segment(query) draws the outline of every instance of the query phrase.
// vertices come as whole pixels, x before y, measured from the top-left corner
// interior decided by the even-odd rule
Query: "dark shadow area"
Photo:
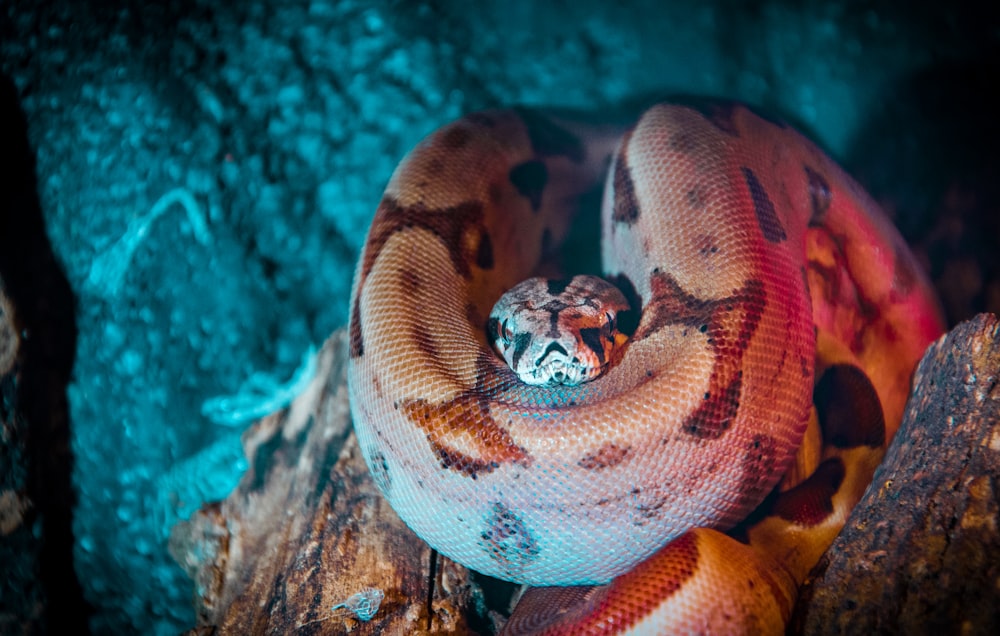
[[[27,437],[20,442],[26,451],[28,497],[35,505],[24,525],[36,527],[37,581],[32,582],[41,587],[40,601],[45,608],[21,607],[21,617],[41,616],[35,627],[42,632],[88,634],[89,609],[74,570],[72,521],[75,501],[71,480],[73,468],[67,390],[74,362],[77,333],[74,296],[67,279],[53,253],[43,220],[35,170],[35,155],[29,143],[26,118],[20,106],[15,85],[8,76],[0,74],[0,137],[6,141],[0,146],[0,272],[22,328],[21,374],[17,402],[27,424]],[[9,599],[4,602],[17,613],[19,599]],[[34,599],[26,595],[23,600],[26,604]]]
[[[905,238],[926,258],[932,278],[943,302],[950,325],[984,311],[1000,311],[1000,186],[1000,155],[994,146],[1000,138],[1000,122],[997,118],[1000,96],[995,89],[1000,73],[1000,49],[993,47],[972,58],[942,61],[923,69],[886,90],[885,108],[862,128],[844,165],[885,205]]]

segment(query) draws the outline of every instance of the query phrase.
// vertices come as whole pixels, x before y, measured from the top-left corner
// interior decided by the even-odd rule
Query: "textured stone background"
[[[1000,311],[1000,249],[996,96],[1000,26],[991,3],[833,2],[701,2],[500,1],[466,2],[246,1],[222,9],[210,0],[179,0],[163,3],[6,0],[0,7],[0,71],[6,112],[0,152],[9,152],[8,135],[26,135],[36,161],[37,199],[55,254],[75,295],[75,361],[68,391],[76,494],[74,559],[64,567],[80,579],[94,632],[171,634],[193,624],[190,584],[166,553],[167,530],[206,500],[223,498],[245,467],[238,436],[247,419],[284,404],[307,368],[308,352],[345,320],[351,273],[368,222],[393,165],[422,135],[465,111],[515,103],[569,106],[600,112],[632,107],[675,93],[734,97],[774,111],[805,129],[881,200],[919,250],[941,289],[952,321],[986,308]]]

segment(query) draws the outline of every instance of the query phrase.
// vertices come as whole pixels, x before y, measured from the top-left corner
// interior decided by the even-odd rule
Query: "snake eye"
[[[612,337],[616,329],[616,317],[614,313],[610,312],[606,312],[605,316],[606,316],[605,332],[608,337]]]
[[[500,325],[499,330],[499,336],[504,345],[504,346],[508,346],[513,336],[512,332],[509,326],[509,320],[505,319]]]

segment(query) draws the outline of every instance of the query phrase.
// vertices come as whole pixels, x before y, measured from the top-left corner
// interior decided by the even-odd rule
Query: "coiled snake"
[[[435,549],[476,571],[533,586],[567,586],[528,591],[506,627],[507,633],[680,633],[781,632],[789,616],[796,588],[842,526],[901,419],[914,366],[925,348],[943,329],[936,301],[919,267],[895,229],[865,192],[808,140],[784,124],[760,117],[741,105],[656,105],[624,132],[523,109],[472,114],[433,133],[404,158],[386,188],[356,271],[351,308],[349,382],[353,417],[360,445],[378,487],[406,523]],[[604,277],[615,285],[606,304],[581,299],[587,279],[536,280],[494,306],[504,293],[535,274],[548,272],[566,235],[586,221],[576,210],[603,185],[600,252]],[[495,343],[525,378],[558,356],[562,360],[529,385],[490,348]]]

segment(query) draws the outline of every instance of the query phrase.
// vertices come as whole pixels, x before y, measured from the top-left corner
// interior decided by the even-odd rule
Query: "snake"
[[[939,305],[921,264],[873,198],[814,143],[783,121],[732,101],[684,100],[654,105],[631,122],[602,122],[577,113],[521,107],[472,113],[434,131],[406,155],[389,179],[357,263],[349,309],[347,375],[352,417],[359,446],[378,489],[406,524],[434,550],[479,573],[525,585],[505,628],[505,634],[672,633],[784,633],[801,584],[862,496],[902,417],[914,369],[924,350],[945,329]]]

